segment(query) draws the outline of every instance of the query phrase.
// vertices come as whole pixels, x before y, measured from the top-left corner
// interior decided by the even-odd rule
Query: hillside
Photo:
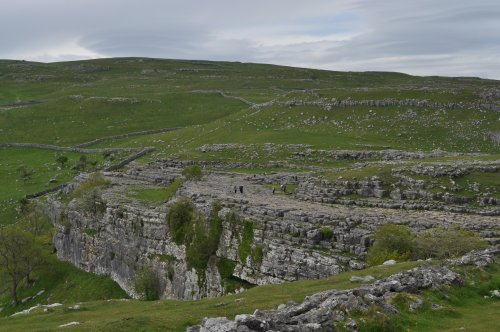
[[[474,232],[492,246],[500,242],[500,82],[476,78],[418,77],[397,73],[369,72],[338,72],[245,63],[169,60],[138,58],[117,58],[47,64],[4,60],[0,64],[0,225],[18,223],[22,197],[54,188],[63,190],[40,195],[54,226],[53,242],[58,258],[88,272],[112,277],[132,298],[138,296],[134,285],[144,269],[152,268],[158,278],[160,298],[191,300],[230,294],[251,287],[242,296],[254,302],[243,310],[248,313],[255,308],[270,309],[288,299],[278,296],[269,304],[257,295],[263,285],[294,281],[289,285],[307,285],[305,279],[319,279],[321,287],[295,293],[294,301],[329,287],[330,276],[366,268],[367,254],[378,228],[387,224],[407,227],[414,235],[425,234],[427,230],[459,228]],[[132,329],[143,321],[149,330],[171,324],[155,316],[182,304],[168,301],[151,303],[155,315],[137,316],[127,323],[117,310],[116,319],[87,316],[88,328]],[[101,279],[103,286],[83,288],[90,295],[83,300],[98,300],[120,294],[115,285]],[[171,215],[185,197],[189,202],[193,217],[177,230]],[[92,281],[92,274],[81,276],[47,254],[59,274]],[[187,320],[176,317],[175,330],[201,323],[197,314]],[[58,300],[64,287],[55,283],[36,287],[53,292]],[[119,303],[120,311],[129,312],[142,305],[134,300]],[[494,265],[484,277],[494,289],[498,273]],[[103,302],[84,304],[91,316],[94,311],[107,310]],[[22,329],[24,317],[7,320],[13,328]],[[69,290],[67,302],[78,302],[79,293]],[[200,301],[198,305],[223,303],[226,298]],[[213,314],[230,316],[242,312],[216,310]],[[202,173],[198,179],[188,173],[198,166]],[[27,300],[20,308],[25,309],[36,304],[36,299]],[[26,318],[26,326],[41,328],[32,319]],[[287,289],[273,284],[275,294]],[[20,292],[32,297],[34,289]],[[44,294],[42,302],[50,302],[50,295]],[[0,298],[6,306],[7,297]]]

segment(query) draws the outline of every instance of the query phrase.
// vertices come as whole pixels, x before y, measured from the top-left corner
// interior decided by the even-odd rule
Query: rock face
[[[453,178],[475,172],[495,174],[500,174],[500,167],[497,162],[477,162],[473,164],[461,165],[444,163],[438,167],[432,167],[415,166],[410,169],[393,169],[390,175],[390,180],[383,180],[375,176],[369,179],[351,180],[342,179],[332,180],[323,180],[311,177],[302,179],[299,184],[296,193],[296,197],[303,200],[334,204],[351,205],[412,210],[440,210],[467,213],[476,213],[492,215],[500,215],[500,200],[494,197],[489,193],[479,193],[481,187],[476,182],[469,187],[476,195],[461,195],[452,191],[459,189],[456,185],[450,188],[451,192],[434,190],[440,188],[435,184],[413,178],[427,175],[430,179],[443,178]],[[477,203],[482,209],[471,209],[464,204]],[[379,153],[384,156],[387,151],[380,151]],[[389,157],[397,159],[399,155]]]
[[[180,175],[182,168],[168,160],[145,165],[132,164],[126,172],[108,172],[104,175],[113,185],[100,189],[107,208],[100,213],[91,214],[82,207],[81,198],[64,203],[55,195],[48,202],[48,211],[57,230],[53,238],[59,258],[87,271],[111,276],[129,295],[136,296],[133,285],[139,270],[146,265],[152,267],[158,277],[161,298],[194,299],[217,296],[234,290],[227,287],[224,279],[229,277],[221,266],[229,261],[231,279],[240,281],[241,285],[278,283],[286,281],[327,277],[347,270],[363,268],[366,250],[372,243],[372,234],[377,227],[385,223],[406,224],[415,230],[456,225],[481,232],[483,237],[498,238],[498,216],[460,214],[444,211],[414,211],[324,204],[317,200],[296,199],[293,195],[280,192],[272,193],[272,183],[284,182],[302,187],[306,178],[284,173],[265,176],[251,176],[208,171],[199,182],[186,181],[169,202],[157,203],[138,200],[129,194],[140,188],[159,188],[167,186]],[[181,196],[189,198],[201,214],[208,217],[214,202],[218,201],[221,207],[219,214],[223,221],[216,254],[209,259],[203,271],[190,266],[187,261],[186,245],[177,245],[172,239],[166,220],[170,207]],[[82,175],[64,189],[67,194],[78,187],[88,176]],[[234,193],[234,186],[243,186],[243,193]]]
[[[355,321],[347,319],[348,314],[354,310],[367,311],[370,306],[377,305],[387,314],[394,314],[398,312],[397,308],[390,304],[392,298],[399,292],[416,293],[420,290],[430,288],[438,289],[446,285],[461,285],[462,281],[459,275],[444,266],[421,266],[402,273],[396,274],[371,284],[348,290],[331,290],[315,294],[305,299],[301,304],[280,305],[277,310],[263,311],[258,310],[252,315],[237,315],[233,322],[224,317],[214,318],[205,318],[200,326],[190,327],[188,331],[208,332],[213,331],[226,331],[230,332],[243,331],[253,332],[258,331],[295,331],[299,332],[320,331],[337,331],[336,325],[342,325],[349,330],[357,331],[357,325]],[[500,252],[499,247],[479,252],[474,252],[451,263],[484,266],[484,261],[493,262]],[[409,306],[411,310],[416,311],[422,306],[423,300],[417,297]]]

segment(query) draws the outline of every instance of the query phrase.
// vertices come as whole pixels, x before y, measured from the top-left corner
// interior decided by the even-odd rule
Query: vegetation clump
[[[415,238],[415,247],[416,257],[424,259],[429,258],[446,259],[463,255],[473,250],[482,249],[487,248],[487,242],[476,233],[456,227],[453,227],[448,229],[436,228],[423,231]]]
[[[190,232],[190,225],[192,228],[192,221],[194,218],[194,206],[190,200],[186,197],[182,197],[175,203],[170,207],[167,218],[170,234],[174,242],[179,245],[184,244],[188,232]]]
[[[369,265],[378,265],[387,260],[393,259],[397,261],[404,261],[410,259],[425,259],[430,258],[445,259],[459,256],[473,250],[484,249],[487,245],[486,241],[480,238],[478,234],[470,231],[455,227],[447,229],[435,228],[423,231],[417,234],[412,234],[408,226],[387,224],[380,227],[374,234],[374,245],[368,250],[367,257],[367,261]]]
[[[140,298],[143,300],[149,301],[158,300],[160,296],[160,285],[159,278],[155,270],[150,266],[143,266],[139,271],[134,282],[134,289],[137,294],[139,294]]]
[[[197,181],[201,180],[202,176],[203,176],[201,167],[197,165],[191,165],[193,166],[189,166],[183,169],[182,174],[187,180]]]
[[[22,281],[26,281],[29,286],[33,281],[30,276],[35,269],[43,263],[43,258],[40,246],[33,235],[17,226],[7,226],[0,229],[0,279],[10,284],[10,290],[13,306],[17,306],[18,302],[17,290]]]
[[[170,233],[174,242],[179,245],[185,244],[186,248],[186,259],[189,267],[195,268],[202,280],[206,268],[211,256],[215,255],[222,232],[222,221],[218,215],[220,208],[219,204],[214,204],[210,217],[206,222],[204,216],[196,211],[192,202],[187,198],[182,198],[172,205],[168,214],[168,224]]]
[[[333,238],[333,231],[331,227],[325,226],[321,228],[320,231],[324,240],[329,240]]]
[[[401,225],[385,224],[377,229],[374,235],[375,242],[372,247],[368,250],[367,257],[367,261],[369,265],[378,265],[387,260],[393,259],[397,261],[404,261],[410,258],[414,250],[414,237],[407,226]]]
[[[94,188],[85,193],[81,199],[81,205],[85,212],[89,214],[95,221],[99,219],[105,212],[107,207],[107,203],[104,199],[100,190]]]
[[[249,220],[247,220],[243,222],[243,228],[241,236],[241,240],[240,244],[238,248],[238,255],[242,263],[246,262],[248,256],[251,255],[252,251],[252,246],[254,234],[253,231],[253,223]]]
[[[81,198],[84,194],[92,189],[103,188],[107,187],[111,185],[111,182],[108,180],[106,180],[103,174],[99,172],[94,172],[89,178],[89,179],[81,183],[79,187],[74,190],[71,194],[71,198]]]
[[[137,188],[132,191],[127,193],[127,196],[149,202],[157,203],[161,203],[167,201],[174,196],[181,186],[182,182],[181,178],[176,178],[170,185],[166,187],[154,188]]]

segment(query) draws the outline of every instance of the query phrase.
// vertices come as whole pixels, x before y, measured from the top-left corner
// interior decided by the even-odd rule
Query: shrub
[[[367,257],[367,261],[369,265],[378,265],[389,259],[393,259],[399,261],[408,259],[414,250],[414,239],[407,226],[399,225],[387,224],[378,228],[374,235],[375,242],[372,247],[368,250]]]
[[[83,195],[81,202],[83,210],[95,219],[93,220],[96,221],[103,215],[106,210],[107,204],[105,200],[103,199],[101,191],[98,189],[91,189]]]
[[[20,165],[17,170],[20,176],[20,179],[24,182],[28,182],[32,177],[34,173],[34,170],[25,166],[26,165]]]
[[[160,295],[160,284],[158,276],[155,270],[150,266],[143,266],[139,271],[134,282],[134,289],[137,294],[139,294],[140,298],[143,300],[149,301],[158,300]]]
[[[480,238],[478,234],[473,232],[462,229],[458,227],[452,227],[454,228],[446,229],[436,228],[427,230],[417,235],[416,242],[415,258],[420,258],[424,259],[429,258],[436,258],[443,259],[460,256],[474,250],[486,248],[487,244],[485,240]]]
[[[251,248],[253,241],[253,224],[251,221],[247,220],[243,222],[243,230],[240,244],[238,248],[238,255],[242,263],[245,264],[247,258],[251,253]]]
[[[97,230],[90,228],[88,228],[84,230],[84,233],[88,235],[89,236],[93,237],[94,236],[97,234]]]
[[[170,233],[174,242],[179,245],[184,244],[186,235],[190,231],[189,229],[190,225],[192,228],[192,222],[194,214],[194,207],[192,203],[188,198],[182,197],[175,203],[171,206],[168,215],[168,224]]]
[[[61,155],[56,158],[56,162],[60,164],[62,169],[65,165],[68,161],[69,160],[67,156]]]
[[[189,240],[186,244],[187,247],[186,252],[186,259],[189,267],[194,267],[200,276],[201,281],[204,277],[204,271],[208,264],[210,257],[216,253],[222,232],[222,220],[218,217],[217,212],[218,207],[214,204],[211,216],[208,222],[209,226],[208,233],[206,230],[206,224],[202,217],[199,216],[193,220],[193,226],[189,227],[194,231],[192,233],[187,235]]]
[[[71,194],[72,199],[73,198],[78,198],[83,196],[84,194],[92,189],[97,188],[103,188],[108,186],[112,183],[108,180],[106,180],[102,173],[96,172],[91,175],[88,180],[87,180],[80,184],[80,186],[74,190]]]
[[[416,259],[423,259],[432,258],[443,259],[455,257],[465,254],[473,250],[482,249],[487,247],[487,243],[476,233],[456,227],[448,229],[437,228],[426,230],[416,235],[411,234],[408,227],[404,226],[386,224],[382,226],[376,231],[374,236],[375,240],[374,245],[368,250],[367,257],[367,261],[369,265],[378,265],[389,259],[401,261],[411,258]]]
[[[263,247],[261,243],[257,244],[255,248],[255,252],[253,256],[254,262],[257,264],[261,264],[263,259]]]
[[[196,181],[201,180],[202,176],[202,170],[200,166],[196,165],[191,165],[193,166],[189,166],[183,169],[182,174],[187,180],[191,180]]]
[[[218,270],[221,277],[221,279],[226,279],[230,278],[233,274],[236,264],[235,262],[224,257],[220,257],[217,264]]]
[[[171,235],[175,243],[179,245],[186,244],[186,259],[188,266],[196,269],[202,282],[204,276],[204,272],[211,256],[215,255],[222,232],[222,220],[217,216],[221,206],[217,204],[213,205],[211,216],[208,220],[208,225],[203,216],[195,211],[193,204],[188,198],[182,198],[171,206],[168,216],[168,224]]]
[[[333,231],[330,227],[326,226],[320,229],[320,231],[324,240],[329,240],[333,238]]]

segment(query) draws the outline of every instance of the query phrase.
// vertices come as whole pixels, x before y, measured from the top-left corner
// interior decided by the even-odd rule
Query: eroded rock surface
[[[304,200],[299,194],[308,181],[308,177],[285,173],[255,175],[207,171],[201,181],[186,181],[169,202],[155,203],[131,198],[128,193],[139,188],[156,188],[166,186],[179,176],[183,165],[170,161],[160,161],[145,165],[133,164],[127,171],[104,173],[112,185],[102,190],[102,196],[106,203],[106,210],[101,215],[91,215],[83,209],[77,198],[65,204],[55,196],[49,200],[49,211],[57,230],[54,241],[60,259],[71,262],[78,267],[94,273],[109,275],[134,297],[133,282],[142,266],[152,266],[159,280],[162,298],[194,299],[217,296],[235,290],[227,288],[220,270],[221,259],[234,263],[232,278],[242,283],[265,284],[302,279],[324,278],[347,270],[363,268],[366,251],[373,241],[372,236],[375,229],[385,223],[404,224],[416,231],[436,227],[449,227],[455,225],[480,232],[482,236],[494,240],[498,238],[498,216],[437,211],[395,209],[378,207],[367,208],[326,203],[321,199]],[[190,198],[198,210],[208,217],[215,201],[219,202],[222,208],[218,213],[224,221],[215,258],[209,260],[205,271],[197,271],[186,262],[186,246],[176,244],[172,239],[166,220],[170,206],[181,196]],[[283,193],[278,189],[274,195],[271,187],[277,183],[298,184],[297,195]],[[251,239],[243,239],[243,223],[246,219],[251,225]],[[89,176],[82,175],[63,190],[70,192]],[[244,241],[250,241],[250,246],[243,257],[241,247]],[[243,186],[243,193],[233,191],[235,186]],[[231,221],[228,215],[235,215],[240,222]]]
[[[187,330],[191,332],[196,331],[200,332],[223,331],[231,332],[242,331],[252,332],[275,331],[292,331],[296,332],[323,331],[337,331],[339,325],[353,331],[357,331],[357,325],[355,321],[347,318],[350,312],[357,310],[366,312],[370,306],[376,305],[386,314],[398,314],[398,309],[391,304],[391,299],[398,293],[417,293],[421,290],[431,288],[436,289],[452,285],[461,285],[463,282],[460,276],[446,267],[434,265],[435,266],[421,266],[377,281],[370,285],[366,285],[348,290],[331,290],[318,293],[306,298],[301,304],[280,305],[277,310],[262,311],[258,310],[252,315],[245,314],[237,315],[233,322],[224,317],[214,318],[205,318],[201,325],[191,327]],[[491,263],[499,256],[500,251],[498,247],[479,252],[474,252],[452,262],[457,264],[483,266],[486,261]],[[417,296],[409,306],[410,310],[417,311],[423,304],[423,300]]]

